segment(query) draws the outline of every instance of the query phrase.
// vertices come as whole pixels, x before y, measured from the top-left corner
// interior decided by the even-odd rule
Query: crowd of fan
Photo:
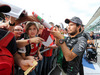
[[[54,38],[52,34],[49,35],[52,37],[53,42],[48,47],[43,45],[40,40],[44,40],[40,38],[41,35],[44,29],[46,29],[45,27],[38,22],[34,21],[26,21],[25,19],[23,23],[23,21],[18,23],[18,22],[15,21],[15,18],[7,15],[4,15],[5,18],[1,20],[1,25],[0,25],[2,29],[9,31],[11,31],[14,35],[16,39],[17,46],[17,50],[20,55],[25,59],[26,59],[26,56],[34,56],[34,57],[38,63],[37,68],[36,66],[35,72],[30,72],[30,74],[37,73],[39,74],[37,75],[41,75],[42,72],[43,75],[47,75],[48,73],[52,68],[53,52],[53,50],[57,48],[57,46],[52,44],[56,44],[54,42]],[[54,27],[58,29],[60,31],[61,31],[62,34],[66,35],[67,31],[66,27],[65,29],[61,29],[60,25],[55,25],[55,27],[53,22],[48,23],[50,24]],[[17,70],[15,74],[18,75],[18,73],[20,74],[24,72],[20,71],[19,67],[16,65],[15,64],[16,69],[14,70]],[[42,54],[39,52],[45,49],[49,49],[45,52],[42,53]],[[38,43],[39,42],[41,43]]]
[[[61,48],[55,44],[55,40],[56,41],[54,36],[50,33],[49,37],[50,36],[52,38],[53,42],[48,46],[45,46],[41,43],[45,40],[42,38],[41,37],[43,30],[47,30],[47,28],[40,24],[40,23],[33,15],[31,16],[30,16],[26,15],[28,16],[19,17],[19,19],[17,19],[11,16],[5,15],[1,13],[0,14],[1,14],[3,19],[1,19],[0,28],[2,29],[0,29],[3,33],[2,34],[7,33],[9,31],[14,34],[14,38],[13,38],[15,42],[12,42],[12,45],[10,45],[11,49],[8,48],[14,57],[15,61],[15,75],[23,75],[24,71],[25,70],[30,66],[29,63],[32,64],[29,62],[33,61],[33,60],[38,62],[38,64],[35,68],[35,69],[30,72],[29,75],[46,75],[50,72],[53,67],[54,58],[55,52],[55,50],[59,50],[58,54],[59,54],[57,62],[58,63],[62,66],[62,61],[61,61],[63,57],[63,54]],[[55,25],[54,24],[53,22],[49,22],[50,25],[52,25],[52,27],[59,31],[60,31],[61,34],[65,36],[65,38],[69,36],[70,36],[67,32],[67,27],[64,29],[61,28],[59,24]],[[82,25],[80,32],[80,33],[85,30],[83,29],[82,31],[82,27],[84,27],[84,25]],[[26,61],[23,61],[23,62],[18,59],[20,58]],[[46,50],[48,50],[42,53],[40,52],[46,49]],[[89,41],[89,43],[93,42],[93,40],[91,41]],[[84,37],[87,34],[83,34]],[[28,67],[26,69],[25,65],[26,66]],[[92,38],[94,39],[93,35]],[[29,65],[26,65],[27,63]],[[1,34],[1,31],[0,33]],[[88,38],[87,39],[88,41]]]

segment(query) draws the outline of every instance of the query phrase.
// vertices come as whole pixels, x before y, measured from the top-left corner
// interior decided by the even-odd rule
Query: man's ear
[[[79,25],[79,30],[81,27],[81,25]]]
[[[81,25],[79,25],[78,28],[79,32],[81,32]]]

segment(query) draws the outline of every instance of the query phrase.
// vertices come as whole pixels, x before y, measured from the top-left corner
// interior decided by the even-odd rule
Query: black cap
[[[11,11],[11,10],[10,6],[9,6],[5,4],[1,4],[0,2],[0,20],[5,20],[5,17],[3,13],[7,13]]]
[[[0,12],[0,20],[5,20],[5,18],[4,14]]]
[[[11,7],[5,4],[0,4],[0,12],[6,13],[11,11]]]
[[[71,19],[65,19],[65,23],[67,23],[72,22],[77,24],[82,25],[82,22],[80,18],[78,17],[74,17]]]

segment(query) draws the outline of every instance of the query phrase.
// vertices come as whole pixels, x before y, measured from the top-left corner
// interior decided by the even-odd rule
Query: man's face
[[[75,23],[71,22],[70,22],[68,26],[68,34],[73,35],[75,35],[77,33],[78,29],[78,28]]]
[[[90,32],[90,36],[93,36],[93,32]]]
[[[20,26],[16,26],[15,25],[14,30],[13,32],[16,38],[16,39],[20,37],[23,32],[23,28]]]

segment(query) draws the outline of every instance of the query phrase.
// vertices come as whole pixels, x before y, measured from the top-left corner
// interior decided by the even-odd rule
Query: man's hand
[[[44,41],[45,40],[39,37],[35,37],[30,39],[30,43],[40,43]]]
[[[58,47],[56,44],[54,45],[48,46],[48,48],[54,49]]]
[[[20,54],[17,53],[19,52],[17,52],[13,55],[15,63],[19,66],[21,67],[21,69],[25,71],[26,70],[30,67],[33,67],[34,70],[36,68],[32,66],[38,66],[33,64],[34,61],[37,65],[37,61],[33,58],[35,57],[29,57],[25,59],[24,60]]]
[[[10,17],[10,23],[13,24],[15,23],[15,19],[17,19],[11,16]]]
[[[87,42],[88,44],[92,44],[93,43],[94,45],[94,40],[88,40]]]
[[[3,23],[5,24],[0,25],[0,28],[7,30],[9,29],[9,25],[7,23]]]
[[[55,28],[54,27],[51,31],[50,29],[51,34],[56,38],[59,39],[63,39],[64,37],[60,32],[60,31]]]
[[[26,70],[30,67],[34,66],[38,66],[33,64],[33,62],[36,60],[32,59],[34,60],[22,60],[20,63],[20,65],[21,69],[25,71]],[[34,69],[35,69],[35,68],[34,67]]]

